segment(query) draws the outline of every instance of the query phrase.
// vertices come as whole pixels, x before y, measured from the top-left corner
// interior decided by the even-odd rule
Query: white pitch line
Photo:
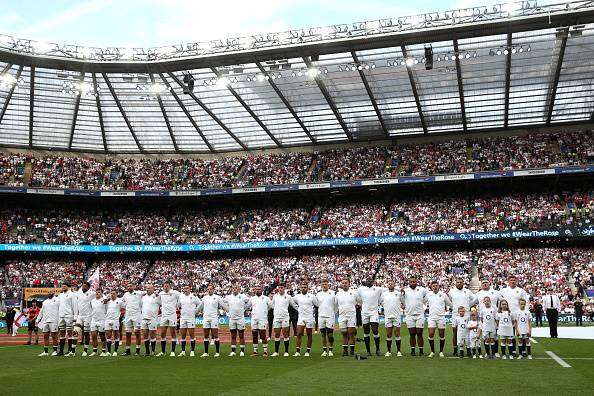
[[[538,344],[538,340],[537,342],[534,338],[529,338],[530,342],[536,344]]]
[[[563,367],[567,368],[571,368],[571,366],[566,362],[554,353],[551,351],[545,351],[547,355],[548,355],[556,362]]]

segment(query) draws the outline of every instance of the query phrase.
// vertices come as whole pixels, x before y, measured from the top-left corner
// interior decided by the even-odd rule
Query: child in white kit
[[[465,307],[459,306],[457,315],[453,315],[452,320],[452,326],[457,327],[457,344],[459,352],[458,353],[460,358],[464,358],[464,347],[466,347],[468,357],[472,356],[471,355],[468,324],[470,319],[466,312]]]
[[[480,324],[478,320],[478,316],[476,310],[471,310],[470,316],[470,320],[468,321],[469,339],[469,345],[471,349],[472,353],[472,358],[476,360],[477,356],[482,359],[481,342],[481,331]]]
[[[516,332],[520,338],[521,342],[519,354],[518,358],[521,359],[522,357],[532,359],[530,338],[531,336],[531,321],[532,317],[530,312],[524,299],[519,299],[520,310],[516,314]]]

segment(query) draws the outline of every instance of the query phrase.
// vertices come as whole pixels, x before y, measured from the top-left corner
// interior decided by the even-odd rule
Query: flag
[[[14,322],[14,325],[18,328],[20,327],[27,322],[27,318],[25,313],[21,311],[18,311],[16,314]]]
[[[92,287],[90,288],[95,290],[99,288],[100,282],[100,275],[99,268],[97,268],[92,275],[88,278],[88,281]]]

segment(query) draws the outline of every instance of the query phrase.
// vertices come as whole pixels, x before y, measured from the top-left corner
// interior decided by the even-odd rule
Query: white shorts
[[[58,332],[58,324],[56,323],[44,323],[43,326],[40,327],[42,332],[44,333],[48,333],[49,332],[54,333]]]
[[[139,316],[135,316],[137,317],[125,317],[123,323],[123,327],[124,327],[126,331],[139,330],[141,329],[141,320]]]
[[[218,317],[216,318],[204,318],[203,321],[203,328],[206,329],[218,329],[219,325],[219,319]]]
[[[289,326],[289,318],[274,318],[272,327],[275,328],[288,328]]]
[[[158,325],[158,321],[157,319],[153,319],[143,318],[141,322],[141,329],[144,330],[154,331],[157,329]]]
[[[379,321],[379,316],[378,312],[368,313],[363,312],[361,313],[362,319],[362,323],[365,324],[374,323],[378,323]]]
[[[82,327],[84,331],[89,331],[89,330],[92,320],[91,316],[80,316],[77,321],[78,324]]]
[[[406,318],[405,323],[406,321],[407,328],[417,328],[421,329],[425,327],[424,326],[425,319],[424,315],[407,315]]]
[[[297,324],[299,326],[304,326],[307,328],[314,328],[315,326],[315,319],[312,317],[298,317]]]
[[[445,317],[441,316],[429,316],[427,321],[428,323],[428,328],[432,328],[445,329],[446,326]]]
[[[470,342],[469,336],[467,334],[463,336],[459,335],[457,335],[457,346],[461,347],[465,346],[467,347],[471,347]]]
[[[67,316],[65,317],[60,317],[59,320],[58,325],[59,329],[63,330],[66,329],[72,329],[74,324],[74,318],[71,316]]]
[[[194,317],[194,319],[188,318],[180,318],[179,325],[180,329],[192,329],[196,327],[196,321]]]
[[[508,337],[511,338],[514,336],[514,332],[512,327],[500,327],[498,330],[498,334],[500,338],[504,337]]]
[[[322,329],[325,328],[329,329],[333,329],[335,324],[335,318],[333,317],[319,317],[318,320],[318,328]]]
[[[388,328],[397,327],[401,327],[401,318],[399,317],[396,317],[392,318],[385,318],[385,327]]]
[[[266,330],[268,326],[268,320],[266,319],[258,319],[252,318],[251,321],[251,329],[254,330]]]
[[[115,330],[115,331],[119,330],[120,325],[119,320],[105,320],[105,324],[104,327],[106,331]]]
[[[161,317],[159,324],[160,327],[176,327],[177,325],[177,319],[176,315],[171,315],[173,316],[165,316]]]
[[[341,330],[345,330],[348,328],[355,328],[356,326],[356,315],[357,314],[353,313],[352,314],[344,315],[339,315],[338,319],[338,323],[339,327]]]
[[[239,319],[229,319],[229,330],[245,330],[245,318],[241,318]]]
[[[104,320],[100,321],[91,320],[91,322],[89,328],[91,332],[104,332],[105,326],[104,328],[105,322]]]
[[[492,331],[484,330],[482,332],[482,338],[485,339],[495,339],[497,336],[496,331]]]

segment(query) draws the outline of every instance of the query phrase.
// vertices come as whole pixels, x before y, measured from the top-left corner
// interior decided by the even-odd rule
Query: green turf
[[[222,357],[217,359],[154,357],[76,358],[40,358],[35,355],[41,351],[40,347],[13,346],[0,348],[0,383],[5,394],[61,394],[65,392],[89,394],[194,394],[199,392],[209,394],[344,394],[413,393],[534,394],[568,393],[577,394],[591,394],[594,387],[594,360],[579,360],[570,358],[594,358],[594,342],[586,340],[538,339],[538,344],[533,345],[534,361],[489,361],[472,359],[409,357],[408,338],[403,336],[403,358],[376,358],[360,361],[350,358],[323,358],[319,356],[321,347],[320,339],[317,335],[314,341],[314,356],[309,358],[230,358],[225,355],[229,352],[229,345],[222,346]],[[569,363],[572,368],[563,368],[545,355],[546,350],[552,351]],[[448,333],[447,356],[451,355],[451,339]],[[361,342],[356,348],[361,352],[364,347]],[[382,337],[382,351],[386,347]],[[294,352],[294,338],[290,349]]]

